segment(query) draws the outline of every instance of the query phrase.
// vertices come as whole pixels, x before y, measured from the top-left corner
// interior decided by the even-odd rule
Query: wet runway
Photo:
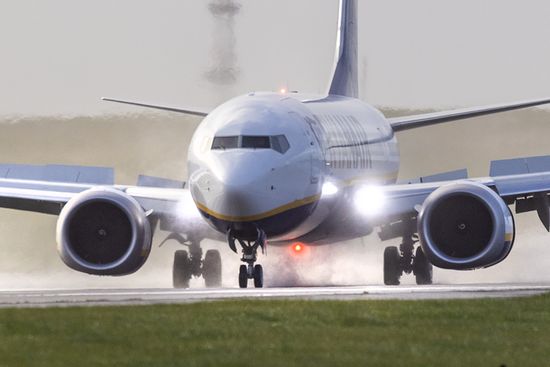
[[[444,285],[422,286],[402,286],[396,287],[374,286],[321,287],[287,288],[239,289],[191,289],[187,290],[165,289],[100,289],[66,290],[47,289],[41,290],[10,290],[0,291],[0,307],[45,307],[60,306],[169,304],[236,299],[295,299],[318,300],[326,299],[343,300],[371,300],[378,299],[401,300],[456,299],[490,298],[528,296],[550,292],[550,285],[536,284],[485,284],[481,285]]]

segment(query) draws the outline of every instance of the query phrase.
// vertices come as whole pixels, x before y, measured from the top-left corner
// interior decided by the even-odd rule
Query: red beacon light
[[[295,243],[292,245],[292,249],[294,253],[300,253],[304,251],[305,247],[305,245],[301,243]]]

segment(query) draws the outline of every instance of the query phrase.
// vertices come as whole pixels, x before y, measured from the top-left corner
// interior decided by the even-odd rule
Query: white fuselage
[[[392,128],[378,110],[357,99],[337,96],[310,99],[298,94],[253,93],[230,100],[220,106],[205,118],[195,133],[190,146],[188,158],[190,191],[196,204],[203,216],[216,230],[225,233],[231,228],[236,235],[244,239],[256,237],[256,228],[261,228],[273,241],[287,241],[310,235],[321,225],[348,208],[341,203],[348,201],[350,192],[356,184],[386,184],[395,182],[399,166],[399,156],[397,144]],[[323,189],[329,181],[338,192],[323,193]],[[320,234],[315,237],[314,242],[327,237]]]

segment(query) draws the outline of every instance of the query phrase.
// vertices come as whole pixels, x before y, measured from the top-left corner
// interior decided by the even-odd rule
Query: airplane
[[[471,270],[493,266],[503,261],[512,249],[515,237],[515,222],[510,206],[515,204],[516,214],[536,210],[543,225],[550,231],[550,156],[492,161],[490,177],[469,178],[465,170],[441,173],[405,182],[397,182],[399,167],[397,132],[550,103],[550,98],[529,101],[408,116],[387,118],[376,108],[358,99],[358,0],[340,0],[335,66],[326,94],[318,96],[289,92],[254,92],[232,99],[213,109],[167,106],[110,98],[104,100],[197,116],[204,118],[194,133],[188,152],[188,183],[141,175],[136,186],[115,185],[113,169],[104,167],[0,165],[0,207],[58,215],[56,234],[58,252],[65,264],[74,270],[95,275],[119,276],[134,273],[145,263],[151,250],[153,235],[160,230],[171,233],[164,241],[175,240],[189,248],[174,252],[173,285],[177,288],[187,288],[192,277],[203,277],[207,287],[220,287],[222,260],[219,250],[208,250],[204,255],[200,244],[203,239],[223,240],[234,253],[242,252],[238,277],[239,287],[246,288],[251,279],[255,287],[264,287],[264,273],[257,254],[268,246],[322,246],[370,235],[377,229],[381,241],[400,238],[402,244],[385,248],[383,269],[385,285],[399,285],[403,274],[413,274],[417,284],[432,284],[434,267],[458,270]]]

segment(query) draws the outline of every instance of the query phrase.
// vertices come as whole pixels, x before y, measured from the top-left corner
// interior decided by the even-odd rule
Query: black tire
[[[394,246],[390,247],[386,247],[384,253],[384,265],[383,263],[384,271],[384,285],[400,285],[400,278],[402,273],[400,261],[400,256],[398,248]]]
[[[191,263],[187,251],[183,250],[177,250],[174,255],[173,270],[173,288],[189,288],[189,282],[191,278]]]
[[[245,265],[241,265],[239,269],[239,287],[242,288],[247,288],[248,283],[248,279],[247,266]]]
[[[428,285],[432,284],[433,280],[433,266],[428,260],[420,246],[416,251],[414,260],[413,265],[413,271],[415,275],[417,285]]]
[[[263,268],[261,265],[257,264],[254,268],[254,284],[255,288],[263,288]]]
[[[221,287],[222,279],[222,265],[221,258],[220,254],[218,250],[208,250],[205,255],[203,263],[203,268],[202,272],[206,287],[211,288],[217,287]]]

